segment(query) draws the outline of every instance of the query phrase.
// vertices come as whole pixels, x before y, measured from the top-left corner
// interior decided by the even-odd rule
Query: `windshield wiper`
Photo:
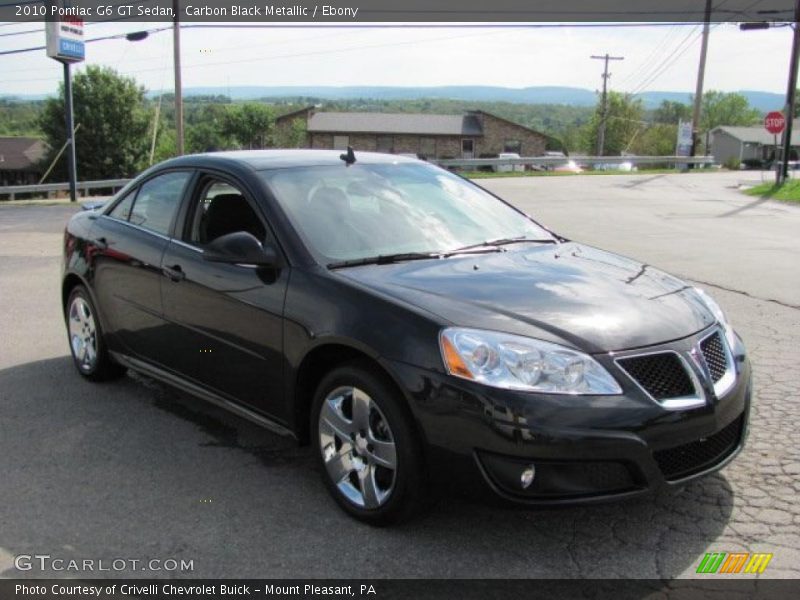
[[[544,239],[528,238],[524,236],[512,238],[500,238],[486,241],[462,247],[443,253],[443,256],[450,256],[458,253],[465,252],[481,248],[492,247],[496,247],[520,243],[551,243],[555,244],[559,243],[557,239]]]
[[[370,265],[375,264],[379,265],[407,261],[433,259],[437,259],[442,258],[442,254],[436,253],[411,252],[409,253],[401,253],[380,255],[334,262],[327,264],[328,269],[335,269],[355,266]]]

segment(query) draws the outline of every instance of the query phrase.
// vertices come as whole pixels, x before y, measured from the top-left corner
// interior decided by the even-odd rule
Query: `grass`
[[[800,203],[800,180],[790,180],[781,185],[773,183],[764,183],[743,191],[748,195],[788,202]]]

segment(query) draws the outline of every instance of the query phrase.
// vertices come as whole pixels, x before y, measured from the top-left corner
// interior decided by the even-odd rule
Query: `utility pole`
[[[697,150],[699,143],[699,130],[703,96],[704,90],[704,78],[706,65],[712,5],[712,0],[706,0],[700,57],[694,101],[692,124],[692,139],[691,156],[696,156]]]
[[[783,145],[782,160],[778,184],[785,182],[788,177],[788,165],[790,158],[793,124],[795,113],[796,91],[798,71],[798,63],[800,59],[800,0],[796,0],[793,28],[793,41],[787,95],[787,105],[785,110],[786,124],[783,134],[782,147]]]
[[[176,151],[179,156],[184,154],[184,138],[183,115],[182,89],[181,76],[180,47],[180,30],[179,15],[180,13],[179,0],[173,0],[173,45],[174,67],[174,91],[176,131]]]
[[[611,75],[608,71],[610,60],[624,60],[624,57],[611,56],[607,53],[601,56],[593,55],[590,58],[604,61],[603,84],[601,107],[601,117],[598,130],[597,147],[597,156],[602,156],[604,151],[606,122],[608,115],[607,91],[608,85],[608,80]]]

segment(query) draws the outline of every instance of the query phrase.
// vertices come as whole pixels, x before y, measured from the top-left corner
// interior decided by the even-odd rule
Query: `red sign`
[[[784,115],[778,111],[772,111],[765,116],[764,125],[768,132],[775,135],[779,134],[784,130],[786,123]]]

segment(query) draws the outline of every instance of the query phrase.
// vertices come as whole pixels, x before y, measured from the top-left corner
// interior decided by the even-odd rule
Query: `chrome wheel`
[[[377,405],[367,393],[357,387],[337,387],[323,400],[319,418],[319,437],[323,461],[328,474],[338,489],[346,499],[359,507],[370,509],[379,507],[388,501],[395,484],[397,465],[395,442],[386,418]]]
[[[82,371],[87,372],[92,371],[97,363],[97,330],[95,321],[88,303],[81,296],[75,296],[69,308],[69,332],[71,349],[78,368]]]

